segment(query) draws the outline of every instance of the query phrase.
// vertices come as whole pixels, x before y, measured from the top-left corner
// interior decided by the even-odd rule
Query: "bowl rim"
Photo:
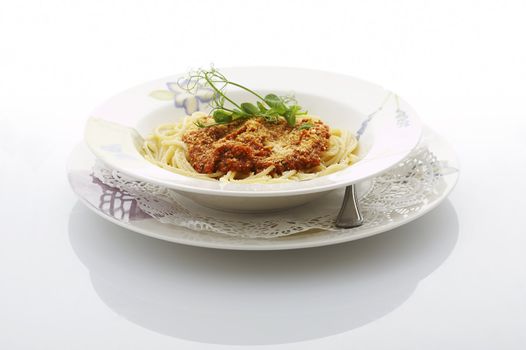
[[[253,197],[280,197],[328,191],[368,179],[388,170],[395,166],[409,154],[418,144],[422,136],[422,124],[416,112],[400,97],[376,84],[344,74],[322,70],[286,67],[261,66],[227,67],[221,70],[249,70],[276,70],[299,73],[307,73],[341,79],[345,82],[350,82],[382,92],[386,95],[391,94],[397,98],[397,103],[403,106],[411,122],[411,132],[404,148],[376,160],[383,160],[384,165],[358,177],[353,178],[336,176],[341,178],[330,181],[316,181],[322,178],[326,180],[333,174],[342,174],[353,166],[335,173],[310,180],[286,183],[274,184],[256,183],[252,184],[240,183],[230,183],[226,184],[212,181],[193,178],[171,172],[161,168],[149,162],[141,155],[133,144],[138,134],[134,129],[124,127],[120,132],[128,138],[130,145],[144,162],[150,166],[170,175],[163,178],[152,176],[145,172],[130,170],[130,168],[115,160],[93,142],[93,125],[105,120],[99,116],[102,108],[130,92],[153,84],[170,81],[182,74],[178,74],[148,82],[131,88],[111,97],[97,107],[88,120],[85,131],[85,142],[96,157],[108,166],[132,178],[159,185],[182,192],[187,192],[220,196]],[[207,186],[211,183],[219,183],[213,188]],[[367,159],[371,162],[376,159]],[[360,160],[357,164],[364,161]]]

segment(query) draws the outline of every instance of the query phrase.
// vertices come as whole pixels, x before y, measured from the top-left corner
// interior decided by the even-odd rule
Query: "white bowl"
[[[196,110],[207,110],[205,98],[196,98],[176,90],[174,94],[175,101],[161,101],[150,96],[152,91],[167,89],[167,84],[178,81],[182,74],[157,80],[132,88],[113,97],[94,110],[86,125],[85,140],[94,154],[109,166],[135,178],[171,188],[200,204],[222,210],[249,211],[277,210],[304,204],[334,189],[360,182],[387,170],[405,158],[418,143],[422,132],[422,125],[417,115],[409,105],[395,94],[376,85],[351,77],[339,74],[307,69],[267,67],[245,67],[220,69],[229,79],[243,84],[263,93],[272,92],[283,95],[293,92],[300,104],[311,114],[318,115],[331,127],[349,130],[360,135],[359,148],[360,161],[344,170],[308,181],[271,184],[224,183],[197,179],[176,174],[156,166],[144,159],[139,151],[143,137],[151,133],[158,124],[175,121]],[[240,90],[233,90],[229,93],[237,100],[251,100],[250,96]]]

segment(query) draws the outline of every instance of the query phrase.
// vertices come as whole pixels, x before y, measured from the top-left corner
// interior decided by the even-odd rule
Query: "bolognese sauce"
[[[279,120],[275,122],[269,122],[261,118],[252,118],[223,125],[216,125],[208,127],[190,130],[184,134],[183,139],[188,148],[188,159],[193,168],[199,173],[208,174],[219,172],[224,173],[231,171],[240,174],[258,173],[272,166],[274,170],[270,173],[279,175],[288,170],[307,171],[320,165],[321,161],[321,155],[329,146],[330,131],[328,126],[320,121],[309,121],[309,128],[301,128],[302,122],[294,127],[289,126],[285,120]]]

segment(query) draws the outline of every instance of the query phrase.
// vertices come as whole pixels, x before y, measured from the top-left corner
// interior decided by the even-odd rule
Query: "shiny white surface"
[[[0,349],[231,349],[234,343],[246,349],[524,349],[526,342],[526,231],[523,218],[526,205],[526,89],[526,47],[521,44],[526,27],[522,2],[406,2],[395,3],[375,1],[345,5],[302,7],[301,17],[286,35],[296,43],[293,48],[287,40],[275,42],[277,51],[249,50],[239,55],[239,46],[267,36],[283,38],[284,24],[252,26],[257,21],[272,21],[270,1],[249,5],[223,5],[211,11],[213,2],[148,2],[103,4],[50,1],[0,4],[0,33],[3,42],[0,70],[0,277]],[[415,108],[426,123],[448,138],[459,154],[463,170],[457,187],[442,206],[411,224],[382,235],[333,247],[287,252],[233,252],[184,247],[132,234],[97,217],[78,203],[67,182],[64,163],[72,147],[79,142],[87,115],[94,105],[113,92],[181,68],[208,64],[210,60],[226,65],[259,64],[293,65],[340,71],[374,81],[401,93]],[[296,46],[318,44],[309,54],[298,55]],[[284,12],[296,11],[299,2],[279,5]],[[235,14],[238,23],[225,23],[220,16]],[[190,14],[206,10],[199,26]],[[219,43],[207,36],[212,31],[226,36]],[[192,34],[184,35],[181,28],[192,28]],[[249,8],[252,17],[237,11]]]

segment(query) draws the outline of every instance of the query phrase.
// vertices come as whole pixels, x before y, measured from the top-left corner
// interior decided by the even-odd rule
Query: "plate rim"
[[[122,221],[108,215],[93,205],[81,195],[72,183],[71,174],[71,164],[73,156],[83,147],[89,151],[84,142],[75,146],[68,159],[68,180],[73,191],[82,203],[99,216],[128,230],[150,237],[174,243],[205,248],[232,250],[282,250],[311,248],[343,243],[368,237],[389,231],[413,221],[421,217],[434,209],[443,202],[457,185],[460,172],[459,160],[453,149],[443,137],[424,125],[424,134],[431,136],[434,147],[441,147],[449,153],[451,158],[445,159],[454,165],[457,171],[448,175],[447,187],[437,198],[420,210],[410,216],[401,218],[396,221],[370,227],[361,232],[352,235],[344,234],[323,240],[308,241],[303,240],[294,242],[294,235],[272,239],[273,244],[252,244],[248,243],[236,244],[236,241],[254,240],[240,237],[236,240],[219,242],[187,239],[183,237],[173,236],[155,232],[139,226],[132,221]],[[169,224],[162,223],[152,218],[146,218],[157,225],[169,225],[175,230],[180,230],[199,235],[200,232]],[[277,245],[275,240],[286,238]],[[318,233],[331,232],[327,230],[319,230]],[[258,239],[259,243],[267,239]],[[91,153],[91,157],[95,160],[95,156]],[[216,235],[220,233],[210,233]]]

